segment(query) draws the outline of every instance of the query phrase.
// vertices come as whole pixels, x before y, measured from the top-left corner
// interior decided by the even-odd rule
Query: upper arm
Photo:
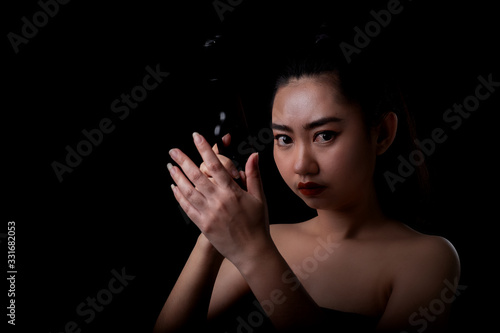
[[[400,332],[404,329],[413,332],[440,332],[446,325],[450,306],[455,298],[455,294],[459,279],[460,269],[458,256],[452,244],[442,237],[426,236],[414,245],[403,251],[404,257],[400,258],[394,272],[391,294],[384,312],[378,326],[379,330],[385,332]]]

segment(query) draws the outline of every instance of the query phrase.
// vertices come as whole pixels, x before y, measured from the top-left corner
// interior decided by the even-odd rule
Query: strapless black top
[[[242,333],[274,333],[276,332],[270,320],[266,315],[253,295],[249,295],[232,307],[227,313],[216,320],[212,321],[208,327],[210,332],[231,333],[229,332]],[[324,315],[324,319],[322,325],[326,330],[320,329],[321,332],[356,333],[365,333],[374,332],[379,319],[355,313],[344,312],[332,309],[322,308]],[[307,331],[303,333],[316,333]]]
[[[379,318],[370,317],[365,315],[354,313],[344,312],[336,310],[325,308],[321,308],[325,315],[325,323],[330,327],[332,332],[354,332],[374,332],[379,320]]]

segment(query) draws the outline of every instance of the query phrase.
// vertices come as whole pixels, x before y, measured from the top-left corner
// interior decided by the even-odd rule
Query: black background
[[[198,235],[195,227],[184,220],[170,190],[171,180],[166,169],[169,148],[178,147],[195,156],[190,134],[195,130],[210,137],[214,115],[205,107],[201,72],[204,68],[201,47],[206,39],[220,32],[231,44],[225,63],[236,76],[235,85],[240,89],[251,132],[256,135],[269,122],[269,102],[275,69],[301,40],[313,34],[325,18],[334,23],[345,42],[353,43],[355,25],[361,28],[372,19],[369,11],[386,9],[388,1],[326,3],[317,1],[245,1],[225,13],[221,21],[210,0],[165,2],[154,1],[106,2],[72,1],[59,7],[59,12],[15,53],[6,35],[10,32],[20,34],[23,15],[32,21],[32,15],[41,9],[35,0],[2,5],[4,77],[2,105],[2,158],[3,176],[2,233],[6,233],[7,221],[16,221],[16,311],[16,331],[33,328],[40,332],[62,332],[68,321],[75,321],[84,332],[149,332]],[[455,245],[462,261],[462,284],[468,287],[457,299],[451,325],[454,330],[487,328],[495,319],[498,259],[493,249],[497,218],[498,179],[496,130],[499,108],[498,91],[485,101],[458,129],[453,130],[442,121],[443,112],[473,93],[480,75],[500,81],[498,66],[498,18],[493,4],[402,0],[403,9],[361,52],[377,50],[392,58],[404,80],[403,86],[417,121],[419,138],[428,138],[433,128],[444,127],[449,138],[428,159],[433,189],[429,217],[416,229],[446,237]],[[267,145],[260,160],[272,223],[299,221],[312,213],[287,191],[272,162],[272,146]],[[74,148],[83,137],[81,130],[96,128],[102,118],[110,118],[116,128],[60,183],[50,165],[54,160],[64,163],[66,144]],[[142,82],[146,66],[157,67],[171,74],[122,121],[110,109],[111,102]],[[119,270],[136,277],[88,324],[75,312],[78,305],[108,286],[112,269]]]

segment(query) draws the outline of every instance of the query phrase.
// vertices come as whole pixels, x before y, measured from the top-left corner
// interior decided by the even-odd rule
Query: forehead
[[[273,122],[307,122],[322,117],[335,117],[343,119],[354,116],[358,111],[356,107],[350,103],[345,102],[340,93],[331,80],[320,79],[316,78],[303,78],[291,81],[289,84],[278,89],[273,103],[272,116]]]

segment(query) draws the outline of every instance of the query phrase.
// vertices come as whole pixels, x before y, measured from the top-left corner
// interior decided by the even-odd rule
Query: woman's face
[[[367,132],[361,111],[357,105],[343,102],[331,80],[315,78],[302,78],[291,82],[277,91],[272,109],[272,127],[275,138],[274,151],[274,158],[280,173],[287,185],[313,209],[347,209],[363,198],[364,194],[373,189],[373,177],[376,155],[376,136]]]

